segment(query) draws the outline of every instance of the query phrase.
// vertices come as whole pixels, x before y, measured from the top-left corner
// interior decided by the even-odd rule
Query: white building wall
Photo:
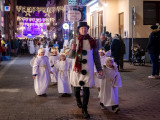
[[[94,16],[94,26],[95,28],[98,24],[98,12],[99,10],[103,10],[103,26],[106,26],[106,30],[112,33],[113,34],[119,33],[119,13],[124,13],[124,31],[127,31],[128,35],[128,38],[132,38],[132,7],[135,7],[136,9],[136,25],[134,26],[133,37],[136,38],[148,38],[149,35],[151,31],[150,29],[150,25],[143,25],[143,1],[160,1],[160,0],[97,0],[96,4],[97,3],[99,3],[99,6],[98,6],[93,13],[89,12],[90,5],[89,7],[88,5],[87,21],[89,25],[90,23],[90,14],[93,14]],[[108,6],[104,6],[104,3],[107,2]]]

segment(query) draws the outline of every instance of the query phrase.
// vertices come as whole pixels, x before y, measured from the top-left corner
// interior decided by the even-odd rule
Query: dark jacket
[[[154,31],[150,34],[148,43],[147,46],[146,50],[147,49],[149,53],[150,54],[160,54],[160,31]]]
[[[113,39],[111,46],[111,56],[115,58],[119,58],[120,54],[120,40],[118,39]]]

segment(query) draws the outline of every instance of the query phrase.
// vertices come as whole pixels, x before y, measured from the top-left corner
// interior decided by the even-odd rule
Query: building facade
[[[4,6],[5,0],[0,0],[0,19],[1,17],[0,24],[0,28],[2,35],[3,38],[4,36]]]
[[[10,10],[9,11],[5,11],[4,14],[4,22],[5,20],[4,25],[4,29],[5,39],[6,39],[10,40],[15,38],[15,36],[17,25],[17,12],[16,10],[17,0],[5,0],[5,6],[9,6],[10,8]]]
[[[128,60],[131,56],[131,46],[137,44],[142,48],[145,49],[146,45],[147,44],[149,35],[151,32],[150,26],[154,24],[160,24],[160,0],[89,0],[83,0],[81,1],[85,4],[82,5],[87,5],[87,21],[90,26],[90,31],[89,31],[92,36],[98,39],[99,38],[101,33],[108,31],[112,33],[112,37],[115,34],[121,34],[122,38],[124,38],[124,41],[126,45],[126,50],[125,59]],[[148,11],[153,11],[155,10],[158,12],[155,14]]]

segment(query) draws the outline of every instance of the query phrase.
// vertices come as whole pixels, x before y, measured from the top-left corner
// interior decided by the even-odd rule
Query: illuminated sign
[[[64,17],[64,21],[69,22],[81,22],[79,21],[83,22],[86,22],[86,6],[78,5],[65,5]]]
[[[4,11],[10,11],[10,6],[4,6]]]
[[[77,0],[68,0],[68,5],[77,5]]]

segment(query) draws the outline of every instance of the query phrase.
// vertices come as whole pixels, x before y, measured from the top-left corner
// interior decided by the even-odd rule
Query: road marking
[[[6,65],[0,72],[0,80],[2,77],[6,72],[9,68],[18,58],[19,57],[16,58],[10,62],[6,64]]]
[[[12,92],[10,93],[20,92],[20,90],[18,89],[0,89],[0,92]]]

